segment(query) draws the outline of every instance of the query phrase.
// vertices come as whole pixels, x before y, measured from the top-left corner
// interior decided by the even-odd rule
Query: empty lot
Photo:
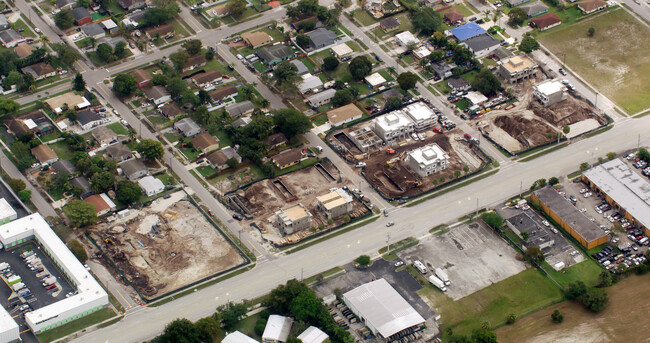
[[[539,40],[558,57],[564,59],[567,65],[617,104],[631,114],[636,113],[650,107],[650,79],[646,76],[650,74],[650,55],[647,50],[650,43],[650,30],[622,9],[615,9],[608,13],[594,16],[571,25],[563,26],[538,35]],[[587,32],[591,26],[595,29],[594,37],[588,37]]]
[[[439,267],[446,271],[452,283],[445,294],[455,300],[460,299],[492,284],[519,273],[525,269],[524,263],[517,260],[515,251],[490,229],[482,223],[463,224],[441,235],[434,235],[420,241],[420,243],[397,254],[408,263],[418,259],[425,264],[430,270]]]

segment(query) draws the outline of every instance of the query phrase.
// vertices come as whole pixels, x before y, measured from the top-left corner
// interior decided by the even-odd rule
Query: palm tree
[[[97,42],[96,38],[92,37],[89,37],[89,42],[92,48],[94,49],[96,47],[97,43]]]
[[[47,47],[47,46],[50,41],[49,37],[44,35],[43,34],[40,38],[41,41],[43,45],[43,47]]]
[[[269,100],[265,98],[262,98],[260,101],[260,107],[263,108],[268,108],[270,104]]]
[[[133,141],[137,135],[136,131],[135,130],[131,128],[131,130],[130,128],[128,132],[129,138],[132,142]]]

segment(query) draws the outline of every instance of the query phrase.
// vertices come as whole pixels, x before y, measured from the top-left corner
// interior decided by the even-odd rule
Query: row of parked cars
[[[639,265],[645,262],[646,258],[642,252],[638,252],[633,251],[632,247],[623,247],[618,255],[612,246],[607,246],[600,252],[591,255],[610,272],[614,272],[616,267],[619,265],[626,269],[632,266]]]

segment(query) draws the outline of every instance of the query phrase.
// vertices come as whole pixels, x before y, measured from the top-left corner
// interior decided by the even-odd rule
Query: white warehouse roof
[[[0,221],[4,220],[8,218],[12,219],[12,220],[17,218],[17,214],[16,212],[4,198],[0,198]]]
[[[321,343],[330,337],[317,327],[310,326],[297,337],[299,339],[304,343]]]
[[[264,341],[268,340],[285,342],[289,335],[291,327],[293,323],[293,319],[288,317],[277,315],[270,315],[267,321],[265,329],[262,336],[263,340]]]
[[[222,341],[222,343],[259,343],[259,342],[242,333],[238,331],[228,334]]]
[[[5,307],[0,306],[0,341],[5,342],[19,341],[19,327],[12,317],[4,308]]]
[[[387,338],[403,330],[425,322],[424,318],[416,312],[414,308],[404,300],[384,278],[362,285],[344,294],[345,301],[357,310],[361,316],[385,338]]]

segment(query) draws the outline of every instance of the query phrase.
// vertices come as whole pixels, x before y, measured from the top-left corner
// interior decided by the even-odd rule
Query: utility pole
[[[637,150],[639,150],[640,146],[640,134],[638,135]]]
[[[520,198],[522,197],[523,191],[523,180],[521,180],[520,183]]]
[[[387,233],[387,254],[391,253],[390,252],[390,233]]]
[[[476,211],[476,215],[478,218],[479,206],[479,198],[477,197],[476,201],[477,199]]]

